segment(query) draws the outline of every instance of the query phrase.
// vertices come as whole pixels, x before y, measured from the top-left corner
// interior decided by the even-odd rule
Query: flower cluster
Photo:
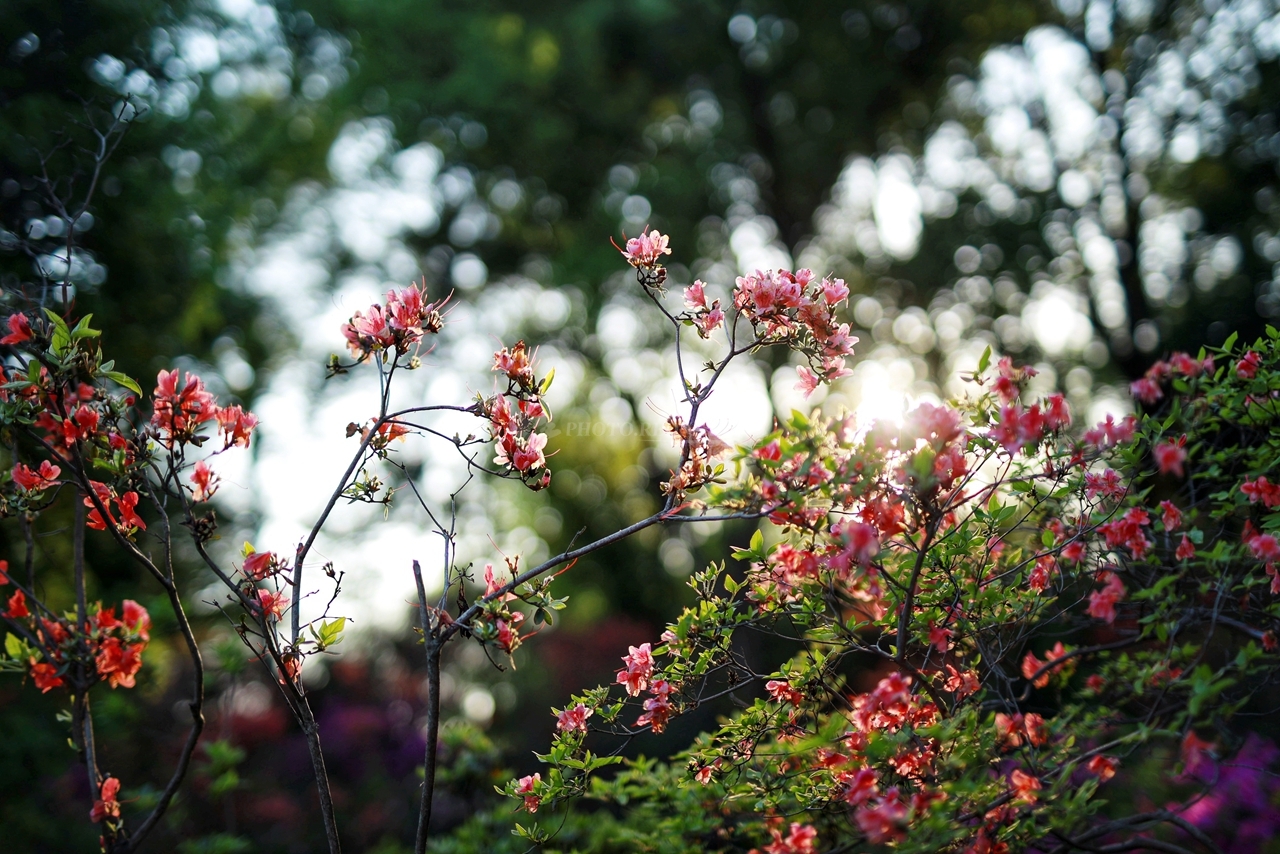
[[[105,682],[113,688],[133,688],[142,663],[141,656],[150,639],[151,619],[146,609],[134,600],[123,600],[119,618],[114,608],[107,608],[97,603],[83,623],[73,614],[60,616],[47,612],[33,614],[25,592],[19,587],[8,597],[6,610],[0,616],[24,626],[33,642],[20,641],[16,635],[10,635],[16,648],[6,647],[13,659],[24,662],[34,685],[43,693],[66,686],[72,666],[79,661],[93,680]],[[12,583],[4,570],[8,568],[0,560],[0,588]]]
[[[171,449],[187,443],[201,445],[205,439],[196,434],[202,425],[215,421],[224,439],[224,448],[248,446],[252,432],[257,424],[257,419],[237,405],[220,408],[213,394],[207,391],[202,380],[189,372],[184,383],[179,369],[160,371],[153,395],[153,412],[151,423],[164,445]]]
[[[836,321],[835,309],[848,298],[849,289],[842,280],[829,278],[817,279],[812,271],[804,269],[794,272],[781,269],[774,271],[757,271],[753,274],[737,278],[733,298],[734,306],[752,325],[758,340],[767,343],[782,343],[808,356],[809,366],[798,368],[800,380],[797,386],[808,396],[821,384],[849,374],[845,364],[859,338],[850,334],[850,325]]]
[[[654,230],[648,232],[642,231],[639,237],[626,240],[625,247],[619,249],[629,264],[636,269],[639,280],[647,288],[660,289],[665,281],[667,272],[660,262],[662,256],[671,254],[668,236]]]
[[[361,362],[376,353],[393,350],[397,358],[417,349],[425,334],[437,334],[443,326],[442,309],[448,298],[435,304],[426,302],[424,288],[412,285],[406,288],[388,291],[385,304],[374,304],[364,311],[358,311],[339,328],[353,356]]]
[[[495,463],[515,474],[530,488],[537,490],[549,485],[551,476],[545,454],[547,436],[537,430],[552,417],[542,398],[551,383],[551,375],[539,382],[534,374],[533,359],[522,340],[511,349],[503,348],[494,354],[493,370],[507,377],[507,389],[481,402],[481,409],[489,423],[491,436],[495,443]]]

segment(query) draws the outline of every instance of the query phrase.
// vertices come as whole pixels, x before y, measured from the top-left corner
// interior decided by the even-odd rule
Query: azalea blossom
[[[638,647],[630,646],[628,654],[623,657],[626,668],[617,672],[616,683],[624,685],[628,694],[633,697],[638,695],[648,687],[653,670],[653,664],[651,644],[647,642]]]
[[[670,237],[655,230],[647,234],[642,231],[638,237],[627,240],[625,246],[621,251],[628,263],[637,268],[650,268],[656,266],[661,256],[671,254],[671,250],[668,245]]]
[[[535,792],[541,786],[541,779],[540,772],[520,778],[517,782],[516,794],[524,796],[524,809],[530,813],[536,813],[541,803],[541,797]]]
[[[199,460],[196,464],[190,478],[193,488],[192,500],[196,502],[205,502],[216,492],[220,478],[204,460]]]
[[[40,463],[38,468],[34,470],[21,463],[16,464],[11,471],[12,477],[16,485],[21,489],[31,492],[39,492],[56,485],[62,469],[46,460]]]
[[[98,823],[107,818],[120,818],[120,804],[118,797],[121,783],[116,777],[108,776],[101,784],[99,794],[92,808],[90,816],[93,822]]]
[[[181,382],[181,372],[175,369],[171,371],[160,371],[157,378],[157,385],[153,394],[154,402],[151,423],[163,433],[166,444],[170,447],[176,442],[184,441],[192,437],[199,426],[217,417],[218,410],[214,397],[205,388],[202,380],[193,374],[188,374],[185,384]]]
[[[592,716],[594,712],[583,704],[579,703],[572,708],[567,708],[559,713],[557,717],[557,729],[567,733],[578,732],[585,733],[587,729],[586,720]]]
[[[1108,572],[1105,576],[1105,586],[1100,590],[1093,591],[1090,595],[1087,613],[1091,616],[1109,623],[1114,623],[1116,617],[1116,604],[1123,600],[1127,590],[1118,576],[1114,573]]]
[[[1245,495],[1251,503],[1263,503],[1269,510],[1280,505],[1280,484],[1270,482],[1264,474],[1251,481],[1247,480],[1242,483],[1240,487],[1241,493]]]
[[[33,333],[28,317],[20,312],[8,317],[6,323],[9,333],[0,339],[0,345],[15,345],[23,343],[32,339]]]
[[[1178,440],[1170,439],[1154,447],[1152,451],[1161,474],[1171,474],[1180,478],[1185,476],[1183,465],[1187,458],[1185,447],[1187,438],[1184,434]]]

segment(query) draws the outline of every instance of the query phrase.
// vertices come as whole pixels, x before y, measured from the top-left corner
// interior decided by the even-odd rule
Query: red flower
[[[1280,484],[1274,484],[1269,482],[1266,476],[1259,476],[1256,480],[1243,482],[1240,488],[1242,493],[1253,503],[1262,503],[1269,509],[1280,506]]]
[[[199,502],[207,501],[216,491],[219,482],[219,478],[203,459],[196,463],[190,479],[193,487],[192,501]]]
[[[64,685],[64,680],[58,675],[56,667],[46,662],[38,662],[32,658],[30,669],[30,674],[35,685],[43,693]]]
[[[1180,561],[1188,560],[1195,557],[1196,552],[1195,545],[1186,534],[1184,534],[1175,553],[1175,557]]]
[[[125,599],[122,604],[122,622],[131,633],[137,635],[144,641],[149,641],[149,630],[151,623],[147,610],[134,600]]]
[[[20,590],[16,590],[8,601],[8,610],[2,615],[10,619],[21,619],[30,616],[30,612],[27,606],[24,593]]]
[[[126,531],[133,529],[146,530],[145,521],[134,511],[139,501],[138,492],[130,491],[118,496],[117,505],[121,514],[121,528]]]
[[[645,711],[637,720],[635,725],[639,727],[650,726],[654,733],[660,733],[664,731],[671,714],[671,704],[669,696],[673,689],[671,685],[665,680],[655,680],[649,690],[653,696],[644,702],[643,707]]]
[[[10,580],[7,574],[8,568],[8,562],[5,560],[0,560],[0,586],[4,586],[9,584]]]
[[[131,688],[135,686],[135,677],[141,666],[141,653],[146,643],[127,645],[115,637],[109,637],[102,642],[95,658],[96,669],[99,676],[107,681],[113,689],[120,687]]]
[[[1182,518],[1179,508],[1170,501],[1164,500],[1159,505],[1162,511],[1162,522],[1166,532],[1172,532],[1181,526]]]
[[[186,383],[179,390],[180,372],[175,369],[171,371],[159,371],[154,394],[154,407],[151,423],[166,434],[165,441],[170,447],[175,441],[182,442],[191,438],[200,424],[215,419],[219,413],[213,395],[206,391],[202,380],[193,374],[188,374]]]
[[[1011,789],[1016,799],[1029,803],[1034,803],[1037,799],[1036,792],[1043,788],[1040,780],[1034,776],[1025,773],[1019,769],[1014,769],[1010,777]]]
[[[117,778],[108,776],[102,783],[100,789],[100,797],[95,801],[91,813],[91,820],[96,823],[108,817],[120,818],[120,803],[117,799],[120,787],[120,782]]]
[[[879,775],[873,768],[863,767],[855,771],[841,773],[839,781],[842,785],[843,799],[851,806],[857,806],[868,801],[877,796],[879,792],[878,785]]]
[[[788,703],[798,707],[803,701],[804,697],[802,692],[795,688],[786,680],[771,680],[766,683],[766,691],[774,701],[781,703]]]
[[[1105,782],[1114,777],[1118,762],[1112,758],[1101,755],[1097,755],[1092,758],[1086,766],[1088,771],[1098,777],[1100,782]]]
[[[1257,371],[1261,364],[1261,356],[1255,351],[1248,351],[1237,363],[1235,369],[1237,377],[1241,379],[1253,379],[1256,375]]]
[[[254,415],[244,412],[240,406],[233,405],[217,410],[216,415],[220,430],[224,434],[226,447],[238,446],[249,447],[251,433],[258,424],[258,419]]]
[[[29,320],[26,315],[19,313],[7,317],[7,326],[9,330],[9,334],[0,339],[0,345],[16,345],[32,339],[33,335]]]
[[[13,481],[22,489],[31,492],[43,491],[57,484],[56,480],[61,471],[60,467],[51,464],[48,460],[43,460],[37,470],[33,470],[24,464],[19,463],[13,467],[12,472]]]
[[[1187,458],[1185,447],[1187,438],[1185,434],[1176,440],[1172,439],[1153,447],[1153,454],[1161,474],[1172,474],[1177,477],[1184,477],[1184,470],[1183,465]]]
[[[1091,616],[1103,620],[1109,624],[1114,622],[1116,615],[1116,604],[1122,600],[1127,592],[1120,578],[1114,573],[1108,572],[1105,575],[1105,585],[1103,589],[1094,591],[1090,594],[1090,602],[1086,612]]]
[[[784,837],[778,828],[771,828],[770,831],[773,841],[763,849],[766,854],[813,854],[817,831],[813,826],[795,822],[791,822],[788,834]]]

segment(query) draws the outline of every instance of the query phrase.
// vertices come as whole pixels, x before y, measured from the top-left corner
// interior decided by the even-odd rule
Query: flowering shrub
[[[237,405],[221,406],[198,377],[161,370],[151,396],[103,359],[96,329],[48,310],[8,316],[0,411],[11,457],[0,491],[0,514],[18,519],[27,539],[24,569],[0,568],[7,595],[4,669],[23,673],[39,690],[69,693],[72,739],[83,760],[105,851],[133,851],[164,813],[181,783],[203,727],[203,666],[173,566],[174,535],[184,536],[225,591],[221,606],[255,660],[263,663],[308,742],[329,849],[341,850],[319,730],[301,675],[308,659],[340,643],[346,620],[334,615],[345,573],[325,563],[330,596],[318,617],[302,621],[311,549],[340,501],[383,503],[403,484],[445,545],[440,595],[429,600],[419,562],[412,562],[429,688],[416,851],[425,851],[435,789],[442,648],[465,637],[507,657],[521,645],[524,621],[549,622],[567,603],[550,592],[555,570],[653,525],[735,520],[765,523],[745,549],[692,578],[699,600],[658,639],[629,649],[615,684],[575,697],[558,715],[547,768],[504,787],[531,814],[583,793],[621,802],[651,798],[683,804],[728,847],[791,854],[866,844],[920,851],[996,851],[1099,844],[1142,847],[1162,823],[1194,838],[1196,827],[1175,810],[1103,821],[1096,795],[1145,745],[1175,739],[1188,775],[1232,746],[1227,720],[1251,698],[1276,649],[1280,488],[1273,484],[1279,360],[1273,334],[1247,351],[1173,357],[1134,389],[1151,410],[1076,433],[1064,398],[1027,399],[1028,370],[985,355],[972,377],[974,394],[956,405],[921,404],[898,425],[797,412],[752,447],[730,449],[698,417],[730,362],[776,344],[797,354],[800,390],[840,377],[857,340],[837,317],[848,287],[805,270],[757,272],[739,279],[726,308],[696,281],[675,313],[665,303],[667,238],[654,230],[622,249],[644,293],[671,324],[679,357],[685,330],[725,343],[720,355],[689,374],[679,358],[683,410],[667,420],[679,452],[655,514],[528,568],[516,556],[474,578],[455,552],[456,506],[431,507],[396,454],[397,443],[419,436],[448,443],[472,474],[517,480],[536,491],[551,483],[544,396],[551,385],[523,341],[494,353],[495,390],[469,402],[395,406],[395,377],[420,366],[420,354],[444,325],[447,299],[431,303],[420,286],[394,290],[341,326],[351,361],[331,357],[330,376],[372,366],[378,378],[378,411],[346,431],[357,447],[319,516],[289,552],[246,545],[229,566],[208,551],[217,523],[203,505],[218,491],[217,456],[248,447],[258,421]],[[109,772],[94,738],[90,690],[136,685],[151,618],[133,599],[115,608],[87,601],[84,552],[87,530],[98,531],[144,570],[165,595],[192,664],[191,731],[169,783],[144,816],[133,817],[125,783]],[[699,703],[756,686],[754,702],[697,743],[680,774],[641,763],[603,782],[592,773],[622,760],[587,749],[602,734],[660,733]],[[42,520],[72,513],[73,602],[45,601],[33,545]],[[771,633],[795,652],[781,668],[762,673],[734,640],[739,632]],[[442,418],[482,419],[488,437],[447,432]]]
[[[1229,756],[1240,743],[1228,724],[1274,674],[1280,611],[1277,571],[1280,491],[1272,481],[1280,454],[1280,333],[1251,347],[1170,357],[1133,386],[1144,412],[1077,431],[1064,398],[1027,399],[1029,370],[983,356],[967,399],[948,405],[921,404],[898,424],[794,413],[771,434],[736,453],[728,482],[708,485],[694,512],[766,517],[769,523],[728,563],[714,564],[690,581],[699,598],[656,640],[631,649],[617,675],[622,697],[603,687],[575,697],[559,716],[545,771],[506,786],[530,811],[584,794],[625,805],[647,800],[688,810],[665,826],[694,836],[662,839],[663,850],[699,850],[711,815],[721,847],[778,854],[884,846],[904,851],[1177,850],[1212,844],[1178,807],[1103,818],[1107,788],[1128,763],[1172,743],[1183,779],[1212,788],[1209,756]],[[606,782],[592,773],[620,757],[593,753],[669,723],[725,693],[755,698],[683,755],[684,774],[623,773]],[[794,650],[784,666],[762,673],[737,641],[743,633],[771,635]],[[794,281],[781,273],[739,278],[739,294]],[[735,297],[735,307],[755,323],[755,303]],[[668,790],[674,784],[703,793],[678,801]],[[700,287],[690,303],[695,321],[706,302]],[[549,836],[535,826],[517,831],[536,842]]]

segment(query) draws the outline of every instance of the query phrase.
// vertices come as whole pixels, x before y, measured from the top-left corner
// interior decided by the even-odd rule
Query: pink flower
[[[1242,493],[1253,503],[1263,503],[1269,509],[1280,506],[1280,484],[1274,484],[1269,482],[1266,476],[1259,476],[1256,480],[1243,482],[1240,488]]]
[[[698,317],[695,322],[701,337],[706,338],[715,330],[723,324],[725,316],[717,301],[715,307]]]
[[[1041,592],[1048,587],[1053,572],[1056,568],[1056,559],[1051,555],[1046,554],[1038,558],[1030,575],[1027,582],[1029,588],[1037,592]]]
[[[563,732],[580,732],[585,733],[587,729],[586,720],[593,715],[593,711],[580,702],[575,707],[561,711],[557,717],[557,729]]]
[[[281,569],[281,563],[276,555],[272,552],[258,552],[254,551],[245,556],[241,572],[254,581],[260,581],[277,572]]]
[[[1187,439],[1185,434],[1177,440],[1170,439],[1153,448],[1153,454],[1161,474],[1171,474],[1177,477],[1185,477],[1183,465],[1187,458],[1185,447]]]
[[[1044,409],[1044,415],[1046,426],[1051,430],[1058,430],[1071,424],[1072,418],[1069,405],[1062,394],[1052,394],[1045,400]]]
[[[627,240],[625,248],[621,252],[631,266],[648,268],[656,265],[662,255],[668,255],[672,253],[668,245],[669,237],[655,230],[647,234],[642,232],[639,237]]]
[[[1105,421],[1085,432],[1083,439],[1085,443],[1101,449],[1109,448],[1131,439],[1136,431],[1137,423],[1136,418],[1131,415],[1127,416],[1121,421],[1117,423],[1112,415],[1108,415]]]
[[[767,854],[813,854],[817,831],[813,826],[795,822],[791,822],[788,833],[784,838],[781,829],[771,827],[770,831],[773,841],[762,850]]]
[[[531,775],[520,778],[517,782],[516,794],[524,796],[524,809],[530,813],[536,813],[541,803],[541,797],[534,792],[541,786],[541,777],[539,772]]]
[[[1188,377],[1195,377],[1204,371],[1212,371],[1213,365],[1212,357],[1206,357],[1203,362],[1197,360],[1186,353],[1180,352],[1172,355],[1169,360],[1169,366],[1172,371]]]
[[[1036,792],[1042,788],[1041,780],[1018,769],[1014,769],[1010,778],[1011,789],[1015,798],[1028,803],[1034,803],[1037,799]]]
[[[766,691],[773,700],[780,703],[788,703],[797,707],[803,702],[803,693],[796,689],[786,680],[771,680],[766,683]]]
[[[1144,377],[1132,382],[1130,388],[1131,392],[1137,399],[1146,404],[1151,405],[1163,398],[1163,392],[1159,383],[1149,377]]]
[[[867,803],[855,810],[855,821],[872,844],[882,844],[904,838],[906,834],[907,807],[900,801],[897,788],[893,787],[885,792],[885,797],[873,804]]]
[[[1256,559],[1267,562],[1273,562],[1280,558],[1280,542],[1274,534],[1254,534],[1246,543]]]
[[[824,300],[828,305],[834,307],[849,297],[849,289],[846,284],[842,279],[832,279],[824,278],[821,283],[821,287]]]
[[[841,780],[843,792],[842,797],[850,806],[857,806],[866,802],[877,796],[879,792],[878,787],[879,775],[873,768],[864,767],[852,772],[847,772],[841,775]]]
[[[171,447],[175,441],[181,442],[191,438],[199,425],[215,418],[219,412],[213,395],[206,391],[201,379],[189,373],[186,382],[179,391],[180,373],[176,368],[171,371],[160,371],[154,393],[154,405],[151,423],[166,433],[166,444]]]
[[[1120,578],[1114,573],[1108,572],[1105,575],[1105,586],[1100,590],[1093,591],[1090,595],[1090,601],[1086,612],[1091,616],[1111,624],[1116,618],[1116,604],[1122,600],[1127,592]]]
[[[1172,532],[1181,526],[1182,520],[1181,510],[1169,500],[1163,500],[1159,505],[1162,511],[1162,522],[1166,532]]]
[[[701,310],[706,310],[708,307],[704,290],[705,284],[699,280],[695,280],[692,285],[686,288],[684,292],[684,301],[687,308],[694,311]]]
[[[287,595],[282,591],[272,591],[267,589],[259,588],[256,592],[259,607],[264,617],[280,619],[289,603]]]
[[[1238,378],[1243,379],[1253,379],[1256,375],[1258,369],[1261,365],[1261,356],[1255,351],[1248,351],[1236,364],[1235,371]]]
[[[806,398],[810,396],[822,382],[822,378],[805,366],[800,366],[797,370],[799,380],[794,387],[803,393]]]
[[[532,433],[526,441],[514,451],[511,457],[511,465],[516,471],[525,472],[545,466],[545,458],[543,452],[548,440],[546,434]]]
[[[369,307],[367,312],[356,311],[348,322],[341,325],[340,331],[348,343],[348,347],[354,357],[360,358],[373,352],[387,349],[395,345],[395,335],[388,322],[389,318],[381,305],[376,304]]]
[[[1118,472],[1112,469],[1107,469],[1101,475],[1090,472],[1085,474],[1086,494],[1087,498],[1092,499],[1099,495],[1113,499],[1121,498],[1125,493],[1126,488]]]
[[[256,416],[243,411],[239,405],[232,405],[218,410],[216,416],[221,430],[225,438],[225,447],[239,446],[248,448],[251,434],[258,423]]]
[[[190,481],[194,485],[193,494],[193,501],[198,502],[207,501],[216,491],[219,482],[219,478],[203,459],[196,463]]]
[[[1180,561],[1188,560],[1195,557],[1196,552],[1195,545],[1188,536],[1184,534],[1179,545],[1176,550],[1175,557]]]
[[[640,727],[649,726],[655,734],[663,732],[670,718],[672,707],[669,697],[673,690],[671,685],[666,680],[655,680],[649,689],[652,697],[643,702],[644,713],[637,719],[635,726]]]
[[[653,670],[653,662],[651,648],[651,644],[647,642],[638,647],[629,646],[629,654],[623,657],[626,668],[617,672],[616,682],[625,686],[627,693],[631,696],[637,696],[644,690],[648,688]]]

